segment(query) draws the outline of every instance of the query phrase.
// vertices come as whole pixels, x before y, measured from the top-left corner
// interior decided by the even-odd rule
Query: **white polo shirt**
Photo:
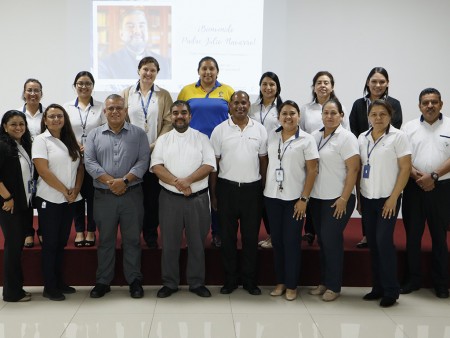
[[[211,135],[211,140],[216,158],[220,158],[218,178],[221,178],[241,183],[251,183],[261,179],[259,161],[259,156],[263,156],[267,155],[267,132],[263,125],[256,121],[250,118],[246,127],[242,131],[239,126],[235,125],[231,117],[216,126]]]
[[[271,198],[275,198],[288,201],[294,200],[299,198],[304,187],[306,176],[306,160],[318,159],[319,155],[315,141],[313,137],[300,129],[290,138],[283,143],[281,133],[282,127],[281,127],[270,132],[268,138],[268,147],[269,163],[266,178],[266,183],[264,191],[264,196]],[[278,152],[279,148],[282,155],[281,166],[284,173],[283,190],[279,191],[279,184],[276,180],[276,169],[280,169],[280,161],[278,158]]]
[[[384,134],[378,144],[374,147],[374,141],[371,135],[371,129],[361,134],[358,138],[359,147],[362,164],[360,186],[361,193],[365,198],[373,199],[386,198],[390,196],[395,185],[399,171],[398,163],[398,159],[404,156],[412,154],[407,136],[404,132],[390,125],[388,134]],[[370,168],[369,178],[363,178],[364,167],[368,162],[368,148],[371,153],[369,162]]]
[[[258,101],[252,104],[248,116],[264,125],[268,133],[273,129],[278,128],[280,124],[278,120],[278,112],[276,104],[276,101],[270,105],[266,107],[262,104],[262,100],[258,98]]]
[[[25,114],[28,126],[28,128],[32,137],[32,140],[33,138],[41,133],[41,122],[45,109],[46,108],[41,105],[40,104],[40,109],[33,115],[26,109],[27,105],[25,103],[23,106],[16,110],[22,111]]]
[[[107,122],[106,116],[104,115],[103,108],[104,108],[102,103],[98,101],[92,99],[89,105],[84,109],[80,108],[78,102],[78,97],[77,99],[67,102],[63,105],[69,116],[73,131],[78,142],[81,143],[81,139],[83,134],[83,126],[85,126],[85,137],[93,129]]]
[[[78,167],[80,159],[75,160],[74,162],[70,156],[67,148],[62,141],[52,136],[47,129],[45,132],[35,137],[32,147],[32,158],[34,159],[39,158],[46,159],[50,170],[58,179],[63,184],[69,189],[75,186]],[[50,186],[39,176],[37,183],[37,191],[36,196],[40,197],[45,200],[54,203],[59,204],[67,202],[63,194]],[[81,196],[79,193],[75,201],[81,200]]]
[[[211,166],[216,170],[216,160],[212,146],[207,136],[200,132],[189,127],[184,133],[180,133],[174,129],[167,133],[162,135],[157,139],[156,144],[151,157],[151,168],[156,165],[161,164],[171,173],[175,176],[183,178],[189,176],[201,166],[205,164]],[[208,177],[205,178],[192,184],[191,189],[193,193],[200,191],[208,187]],[[159,183],[166,189],[176,193],[181,194],[174,186],[159,180]]]
[[[412,150],[412,165],[421,172],[427,173],[431,173],[441,166],[446,161],[450,158],[450,118],[441,115],[439,119],[431,125],[424,121],[423,117],[407,122],[401,129],[407,134]],[[450,173],[448,173],[439,178],[439,180],[443,180],[450,179]]]
[[[345,161],[355,155],[359,155],[358,139],[349,131],[345,129],[340,125],[333,134],[328,135],[324,140],[323,135],[323,128],[312,133],[318,148],[320,157],[319,166],[319,171],[315,181],[313,189],[311,193],[311,197],[324,200],[335,199],[341,196],[345,183],[347,172]]]
[[[314,131],[323,128],[322,115],[322,105],[314,101],[309,103],[302,106],[300,110],[301,114],[300,123],[300,127],[305,131],[310,134]],[[350,130],[349,115],[346,111],[345,107],[341,107],[343,108],[344,116],[341,124],[345,129]]]

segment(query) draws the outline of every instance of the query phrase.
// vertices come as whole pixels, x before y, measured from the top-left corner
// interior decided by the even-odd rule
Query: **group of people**
[[[338,299],[341,290],[343,263],[343,232],[355,206],[362,216],[364,238],[357,246],[368,246],[371,254],[373,285],[365,300],[380,300],[380,307],[394,306],[401,293],[409,293],[421,287],[420,245],[424,227],[428,223],[433,242],[433,280],[437,298],[448,298],[448,253],[446,235],[450,214],[445,204],[450,194],[450,119],[441,113],[443,103],[439,91],[429,87],[419,94],[420,117],[403,125],[400,103],[388,95],[389,78],[385,68],[375,67],[367,77],[363,97],[355,102],[349,117],[334,92],[334,77],[328,72],[317,72],[312,85],[313,101],[300,108],[295,101],[281,99],[281,85],[276,73],[266,72],[261,76],[259,100],[251,105],[249,95],[218,81],[219,66],[214,58],[206,56],[198,64],[199,80],[183,88],[174,103],[169,93],[155,83],[161,67],[154,57],[143,57],[138,66],[139,81],[121,93],[108,96],[103,104],[91,98],[95,82],[91,73],[84,71],[76,75],[73,85],[78,98],[62,106],[54,103],[45,108],[40,104],[42,85],[35,79],[26,80],[23,93],[25,103],[20,110],[10,110],[3,115],[0,133],[0,222],[5,238],[3,300],[8,301],[29,301],[32,295],[23,290],[23,278],[20,259],[22,248],[34,246],[33,207],[38,209],[38,238],[42,244],[43,296],[53,300],[60,300],[77,291],[65,283],[62,275],[63,255],[73,221],[76,228],[75,247],[94,246],[98,229],[98,265],[95,285],[89,296],[97,299],[109,292],[114,273],[117,230],[121,230],[124,272],[132,298],[143,298],[140,235],[150,248],[156,248],[160,226],[162,250],[161,268],[163,285],[156,297],[165,298],[178,291],[180,244],[184,233],[188,247],[187,280],[190,291],[201,297],[212,296],[205,284],[205,241],[211,226],[213,245],[220,247],[225,276],[221,294],[231,294],[241,283],[250,295],[261,295],[257,282],[258,235],[262,219],[269,237],[259,245],[273,248],[277,284],[270,294],[296,300],[300,272],[302,229],[307,218],[306,239],[311,243],[316,237],[320,247],[321,279],[309,292],[329,302]],[[397,279],[396,253],[393,241],[393,231],[401,204],[407,238],[407,274],[401,287]],[[238,264],[237,235],[239,229],[242,243],[241,263]]]

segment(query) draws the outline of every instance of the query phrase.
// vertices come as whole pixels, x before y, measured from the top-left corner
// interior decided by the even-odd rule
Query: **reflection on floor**
[[[240,288],[230,295],[221,295],[217,286],[210,287],[213,297],[204,299],[190,293],[185,286],[177,293],[166,299],[156,299],[157,287],[145,287],[145,297],[141,299],[130,299],[127,287],[113,287],[112,292],[100,299],[89,299],[89,287],[77,287],[77,292],[61,302],[53,302],[42,297],[42,287],[27,287],[34,297],[29,303],[10,303],[0,302],[0,338],[32,337],[47,338],[59,337],[76,338],[139,338],[143,337],[168,338],[373,338],[450,338],[450,299],[437,299],[429,289],[423,289],[408,295],[402,295],[398,303],[391,308],[383,309],[375,301],[369,302],[360,299],[370,288],[343,288],[341,297],[330,303],[323,302],[320,297],[308,295],[308,287],[300,287],[300,298],[290,303],[282,297],[269,297],[270,287],[262,287],[263,296],[252,296]]]

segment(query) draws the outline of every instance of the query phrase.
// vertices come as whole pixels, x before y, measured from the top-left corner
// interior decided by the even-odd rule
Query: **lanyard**
[[[18,151],[20,154],[19,156],[23,157],[26,161],[28,165],[30,173],[30,179],[33,179],[33,175],[34,167],[33,163],[30,159],[28,155],[28,154],[25,153],[25,154],[21,151],[19,146],[17,147]]]
[[[89,104],[88,109],[88,111],[85,118],[84,123],[83,120],[81,112],[81,109],[78,104],[78,97],[75,102],[75,107],[77,107],[79,114],[81,125],[83,132],[83,133],[82,137],[86,137],[86,130],[87,122],[91,107],[92,107],[91,104]]]
[[[335,133],[336,129],[331,133],[331,134],[327,140],[326,138],[326,140],[322,146],[321,145],[322,140],[322,136],[321,136],[318,147],[318,151],[319,151],[328,143]]]
[[[270,111],[274,106],[274,103],[272,103],[269,109],[265,115],[264,114],[264,118],[262,115],[263,103],[261,103],[260,106],[260,118],[261,124],[265,125],[264,124],[265,120],[268,115]]]
[[[146,105],[144,105],[144,103],[141,92],[139,91],[141,105],[144,115],[145,119],[145,123],[147,124],[148,106],[149,108],[150,101],[152,97],[154,90],[154,84],[151,89],[150,94],[147,101]]]
[[[39,103],[39,112],[42,113],[43,111],[42,105],[43,104]],[[23,112],[25,115],[26,111],[26,104],[27,106],[26,102],[23,107],[22,113]]]
[[[280,136],[278,148],[278,158],[280,162],[280,169],[282,166],[281,167],[282,160],[286,151],[289,147],[293,140],[290,140],[286,147],[283,146],[283,151],[281,151],[281,134]]]
[[[369,150],[370,140],[368,140],[367,149],[367,163],[369,163],[369,160],[372,152],[379,142],[383,139],[384,135],[378,139],[374,144],[374,145],[370,151]]]

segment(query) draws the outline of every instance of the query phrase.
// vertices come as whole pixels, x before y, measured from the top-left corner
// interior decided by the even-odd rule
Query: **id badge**
[[[81,145],[85,145],[87,136],[84,134],[81,136]]]
[[[35,194],[36,192],[36,180],[31,179],[31,180],[28,181],[28,192],[32,194]]]
[[[276,169],[276,182],[283,182],[284,180],[284,171],[281,167],[280,169]]]
[[[364,164],[363,171],[363,178],[368,179],[370,174],[370,164],[366,164],[365,166]]]

